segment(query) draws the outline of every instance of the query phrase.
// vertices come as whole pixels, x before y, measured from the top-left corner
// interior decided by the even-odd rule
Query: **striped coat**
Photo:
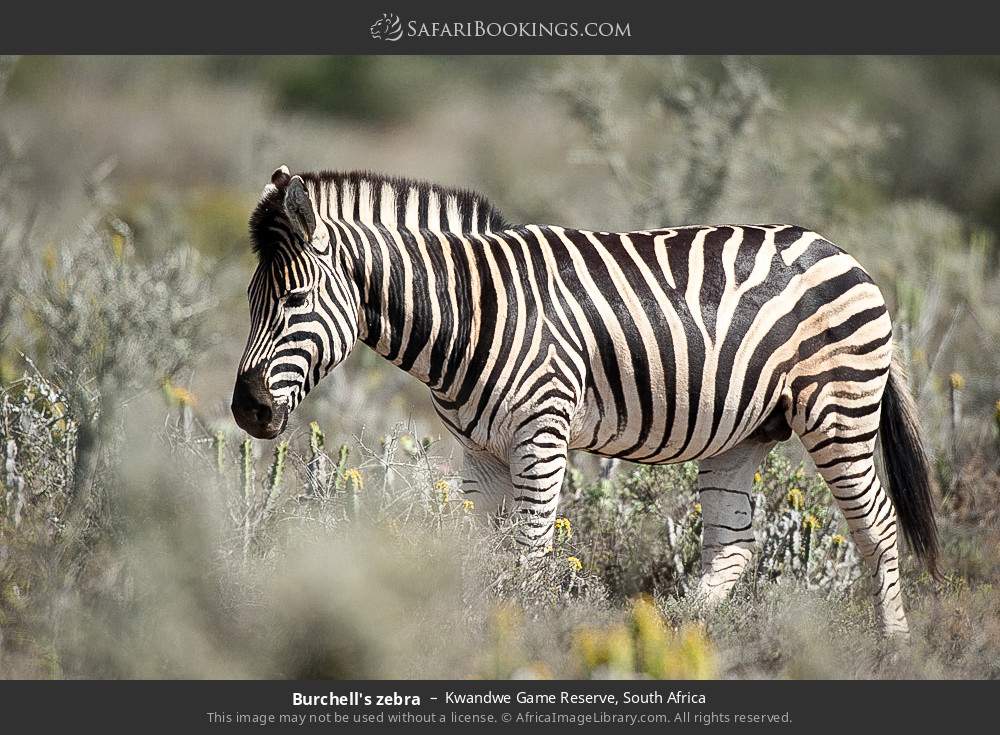
[[[892,361],[892,324],[880,291],[856,260],[815,232],[791,225],[717,225],[612,233],[533,225],[510,226],[486,200],[474,194],[368,174],[292,174],[283,168],[276,171],[250,221],[260,262],[250,286],[251,331],[233,395],[236,420],[253,436],[274,437],[313,385],[345,358],[358,340],[425,383],[442,420],[465,447],[464,487],[484,514],[516,513],[518,538],[530,554],[544,553],[551,538],[569,448],[656,465],[698,459],[704,523],[701,594],[711,604],[725,597],[753,553],[750,490],[755,469],[774,443],[798,435],[829,485],[864,556],[870,560],[883,624],[892,633],[905,634],[907,627],[899,592],[897,519],[919,554],[933,566],[936,547],[926,461],[907,391]],[[878,432],[887,446],[888,493],[876,473],[873,458]]]

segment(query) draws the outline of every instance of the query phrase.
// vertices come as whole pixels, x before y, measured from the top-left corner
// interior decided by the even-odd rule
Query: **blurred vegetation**
[[[938,58],[269,58],[32,58],[0,60],[0,295],[0,670],[4,676],[61,677],[978,677],[1000,677],[1000,288],[997,259],[1000,72],[996,59]],[[361,348],[301,405],[281,442],[248,441],[227,412],[233,375],[247,329],[246,284],[252,268],[245,221],[269,172],[283,162],[294,168],[369,168],[483,189],[514,221],[542,220],[604,229],[708,221],[794,221],[817,229],[859,257],[886,294],[936,462],[947,582],[937,586],[906,560],[904,580],[915,642],[909,650],[889,652],[877,637],[866,576],[824,487],[790,447],[771,454],[754,484],[755,563],[726,606],[706,616],[685,595],[698,572],[700,517],[693,466],[628,467],[602,480],[588,456],[574,456],[552,553],[537,569],[518,566],[509,528],[482,529],[460,489],[460,462],[418,383]]]
[[[880,167],[892,173],[884,189],[890,196],[937,200],[979,225],[1000,229],[1000,173],[992,163],[1000,152],[995,130],[1000,108],[1000,59],[988,56],[881,57],[877,56],[783,56],[748,58],[778,92],[786,110],[804,125],[849,111],[893,132],[886,148],[879,156]],[[238,56],[71,59],[39,56],[20,60],[8,84],[13,100],[29,100],[49,90],[57,92],[83,75],[90,86],[105,90],[122,87],[137,89],[150,82],[174,86],[191,84],[256,87],[276,108],[356,120],[367,124],[404,123],[432,100],[447,104],[458,90],[474,93],[483,105],[510,104],[538,79],[548,76],[562,62],[556,57],[379,57],[375,56],[243,57]],[[727,75],[716,57],[692,57],[687,63],[709,84],[719,82]],[[642,64],[643,60],[633,58],[614,61],[625,66]],[[569,65],[586,64],[580,56]]]

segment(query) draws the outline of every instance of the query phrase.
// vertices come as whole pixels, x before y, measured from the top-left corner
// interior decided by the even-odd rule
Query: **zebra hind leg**
[[[852,421],[850,428],[838,423],[803,436],[803,442],[832,493],[849,526],[852,538],[872,574],[876,609],[884,632],[890,637],[907,639],[909,630],[901,596],[896,512],[892,502],[877,476],[874,462],[875,434],[878,424],[878,412]]]
[[[709,606],[715,606],[726,598],[742,574],[752,556],[755,542],[752,526],[752,506],[751,491],[755,472],[776,442],[751,439],[723,453],[700,461],[698,487],[702,511],[702,574],[696,595]]]

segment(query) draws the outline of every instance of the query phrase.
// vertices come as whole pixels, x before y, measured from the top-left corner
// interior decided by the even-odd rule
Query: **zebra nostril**
[[[273,412],[270,406],[260,404],[251,409],[250,413],[255,422],[262,425],[270,423],[273,415]]]
[[[262,367],[258,367],[238,375],[234,389],[231,409],[238,424],[251,435],[256,436],[269,430],[275,416],[273,398],[267,388]]]

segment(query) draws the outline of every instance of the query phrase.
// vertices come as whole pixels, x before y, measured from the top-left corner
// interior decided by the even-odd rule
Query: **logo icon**
[[[393,42],[398,40],[403,36],[403,31],[401,21],[398,15],[391,13],[383,13],[380,19],[370,26],[370,34],[373,39]]]

